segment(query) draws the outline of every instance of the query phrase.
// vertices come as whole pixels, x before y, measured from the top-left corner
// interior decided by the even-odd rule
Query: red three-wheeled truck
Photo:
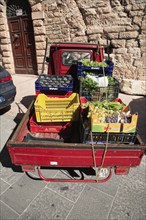
[[[132,115],[124,121],[117,121],[99,122],[99,112],[92,112],[93,103],[105,105],[109,102],[112,106],[118,103],[128,111],[127,108],[118,97],[119,89],[119,83],[113,76],[113,71],[114,65],[108,55],[106,60],[104,54],[104,48],[96,44],[80,43],[53,43],[51,44],[47,42],[42,74],[38,76],[34,86],[36,93],[35,97],[7,145],[11,160],[13,164],[21,166],[24,172],[28,172],[37,169],[39,175],[44,181],[81,182],[105,182],[110,178],[113,172],[118,175],[126,175],[131,167],[139,166],[142,159],[146,151],[146,144],[143,143],[137,131],[138,114]],[[79,170],[82,175],[77,178],[72,178],[60,179],[45,177],[43,176],[41,170],[43,167],[50,169],[67,169]],[[95,87],[95,82],[91,79],[93,75],[100,84],[99,79],[110,79],[111,85]],[[95,178],[85,175],[84,170],[89,171],[89,174],[95,174]],[[97,90],[94,94],[88,89]]]

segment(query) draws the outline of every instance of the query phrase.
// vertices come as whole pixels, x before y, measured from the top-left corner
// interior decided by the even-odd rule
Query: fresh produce
[[[108,76],[108,86],[113,86],[117,84],[117,82],[114,77],[110,76]]]
[[[93,76],[95,76],[95,74],[87,72],[84,71],[85,77],[80,77],[79,79],[82,85],[82,90],[83,92],[87,92],[89,95],[93,95],[96,91],[97,88],[101,88],[97,85],[99,84],[91,78],[85,76],[88,75],[86,74]],[[108,87],[111,86],[113,86],[117,84],[117,82],[115,78],[111,76],[107,76],[108,82]],[[108,94],[111,95],[113,94]]]
[[[110,102],[105,100],[102,102],[97,101],[95,102],[88,102],[83,104],[82,107],[83,108],[88,108],[89,109],[87,117],[91,117],[92,114],[96,114],[96,115],[98,119],[99,123],[126,123],[130,122],[128,120],[130,116],[131,116],[130,111],[124,111],[125,104],[116,101]]]
[[[80,82],[81,80],[82,87],[82,91],[83,95],[88,93],[88,96],[91,96],[91,100],[93,95],[96,95],[96,91],[100,92],[99,91],[99,89],[97,90],[97,88],[104,87],[108,88],[107,89],[108,90],[104,91],[104,95],[106,93],[106,98],[108,98],[107,96],[111,96],[109,98],[109,100],[113,100],[114,99],[114,95],[115,94],[111,94],[111,92],[107,93],[110,86],[114,86],[117,85],[117,81],[114,77],[110,76],[107,76],[105,72],[103,71],[105,67],[106,67],[110,66],[106,63],[108,62],[101,62],[93,61],[86,59],[82,59],[81,61],[83,65],[89,67],[94,67],[88,69],[88,68],[83,71],[82,72],[82,77],[79,77]],[[100,83],[98,82],[103,82],[103,80],[99,80],[101,79],[97,77],[104,77],[102,76],[106,75],[106,80],[104,80],[104,83]],[[97,70],[96,68],[97,66]],[[112,92],[114,93],[114,91]],[[108,87],[107,86],[108,84]]]
[[[96,90],[98,86],[98,84],[90,78],[85,78],[81,77],[80,79],[82,87],[82,91],[86,93],[89,93],[87,94],[91,96],[92,95],[93,95]]]
[[[109,65],[105,62],[101,62],[93,61],[87,59],[83,59],[82,61],[81,59],[82,64],[86,66],[93,67],[106,67]]]

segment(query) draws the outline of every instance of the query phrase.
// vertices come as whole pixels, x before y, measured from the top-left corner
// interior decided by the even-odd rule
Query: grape
[[[105,121],[107,123],[117,123],[118,121],[118,117],[114,115],[109,115],[111,116],[106,116]]]

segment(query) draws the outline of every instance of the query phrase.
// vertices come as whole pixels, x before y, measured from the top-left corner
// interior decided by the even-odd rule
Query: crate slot
[[[136,132],[134,133],[109,133],[108,142],[109,143],[119,143],[130,144],[134,144],[136,139]],[[92,132],[93,144],[106,143],[107,139],[107,132],[101,133],[103,132]],[[84,143],[92,144],[91,137],[91,133],[89,132],[85,132],[84,137]]]

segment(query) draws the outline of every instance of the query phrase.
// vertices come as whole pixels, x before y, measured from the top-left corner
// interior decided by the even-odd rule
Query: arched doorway
[[[32,22],[31,15],[31,9],[29,4],[27,0],[19,1],[21,0],[8,0],[7,3],[7,16],[8,22],[11,41],[14,60],[15,68],[15,73],[18,74],[37,74],[36,53],[34,39],[34,35]]]

